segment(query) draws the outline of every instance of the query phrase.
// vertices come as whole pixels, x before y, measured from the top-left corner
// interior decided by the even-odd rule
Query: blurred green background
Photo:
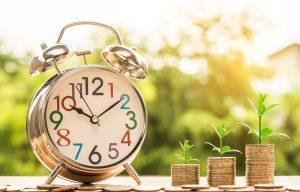
[[[248,103],[247,98],[256,100],[258,92],[270,92],[270,103],[280,103],[277,107],[265,117],[264,123],[270,127],[288,134],[292,139],[278,138],[269,138],[264,142],[276,144],[276,175],[300,175],[300,127],[298,118],[300,114],[300,89],[296,80],[297,72],[289,65],[287,75],[281,68],[286,62],[281,65],[271,65],[266,62],[256,63],[247,59],[246,53],[254,40],[258,29],[268,30],[268,25],[263,18],[253,17],[251,11],[244,11],[237,14],[226,14],[218,12],[208,17],[198,17],[203,9],[199,8],[199,12],[192,15],[184,13],[190,22],[169,33],[160,33],[160,28],[151,32],[160,35],[154,39],[150,36],[137,36],[128,28],[119,26],[122,35],[126,40],[126,44],[136,48],[146,59],[150,65],[148,78],[143,81],[134,81],[139,88],[146,102],[149,120],[147,135],[143,147],[133,165],[141,175],[168,175],[171,163],[180,163],[175,154],[180,152],[179,142],[187,138],[196,146],[192,151],[192,155],[200,160],[201,176],[206,174],[206,158],[210,156],[216,156],[204,142],[208,141],[217,144],[218,140],[211,125],[216,125],[221,121],[226,121],[228,128],[234,129],[233,133],[225,139],[225,143],[244,152],[244,145],[251,143],[256,143],[256,137],[247,134],[247,130],[240,125],[242,121],[257,127],[257,122],[255,114]],[[28,74],[27,65],[34,54],[30,52],[18,54],[0,48],[0,175],[42,175],[48,173],[35,158],[27,143],[25,124],[27,111],[31,99],[43,82],[55,73],[50,71],[36,77],[30,78]],[[99,53],[104,46],[115,42],[110,33],[95,33],[90,37],[93,54],[88,57],[88,63],[98,63],[105,64],[103,60],[99,61]],[[244,155],[231,154],[237,157],[237,175],[244,175]],[[280,89],[277,79],[280,78],[292,85],[293,89],[287,89],[281,92],[272,91],[274,87]],[[68,67],[82,63],[82,58],[75,58],[63,66]],[[300,55],[299,45],[295,44],[296,49]]]

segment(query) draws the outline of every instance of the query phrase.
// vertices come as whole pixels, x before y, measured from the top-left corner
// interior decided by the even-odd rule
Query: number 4
[[[121,141],[122,144],[127,144],[129,147],[131,143],[130,136],[130,132],[131,131],[127,130]]]

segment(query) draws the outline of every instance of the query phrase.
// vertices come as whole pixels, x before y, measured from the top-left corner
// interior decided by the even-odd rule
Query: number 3
[[[128,116],[130,115],[130,119],[133,123],[133,125],[131,126],[127,124],[126,123],[126,128],[130,130],[132,130],[136,128],[137,124],[136,118],[135,120],[136,115],[133,111],[129,111],[125,114]]]

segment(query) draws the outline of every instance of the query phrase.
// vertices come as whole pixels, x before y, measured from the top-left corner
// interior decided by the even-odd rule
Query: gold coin
[[[65,185],[51,184],[40,184],[42,185],[37,185],[37,188],[40,189],[50,190],[60,188],[64,186]]]
[[[6,191],[7,187],[8,186],[0,186],[0,192],[5,191]]]
[[[272,189],[281,188],[284,186],[282,185],[268,184],[258,184],[254,185],[255,189]]]
[[[123,192],[132,190],[132,187],[131,186],[119,185],[112,185],[104,187],[104,190],[110,192]]]
[[[255,189],[255,191],[262,192],[278,192],[285,191],[285,190],[284,186],[283,188],[268,189],[264,188],[266,189]]]
[[[82,184],[84,185],[80,185],[78,188],[78,190],[85,191],[101,190],[102,190],[105,186],[101,184]]]
[[[31,188],[28,188],[20,190],[22,192],[46,192],[50,191],[45,189]]]
[[[238,185],[220,185],[222,186],[217,186],[221,189],[226,189],[224,190],[231,189],[241,189],[246,188],[246,186]]]
[[[188,192],[191,190],[189,189],[184,189],[180,187],[165,187],[164,190],[166,192]]]
[[[182,185],[181,188],[186,189],[196,190],[199,189],[207,189],[210,187],[208,185],[204,185],[194,184],[188,184],[186,185]]]
[[[300,185],[290,185],[292,186],[288,186],[285,188],[289,191],[293,191],[296,192],[300,191]]]
[[[73,190],[81,188],[80,187],[80,185],[68,185],[58,188],[52,190],[52,192],[59,192]]]
[[[11,192],[17,192],[22,190],[26,187],[18,186],[9,186],[11,185],[7,186],[6,191]]]
[[[197,192],[224,192],[224,190],[222,189],[217,188],[219,187],[211,187],[207,189],[198,189]]]
[[[162,188],[158,186],[146,185],[141,185],[134,187],[135,192],[136,191],[143,192],[147,192],[158,191],[162,189]]]

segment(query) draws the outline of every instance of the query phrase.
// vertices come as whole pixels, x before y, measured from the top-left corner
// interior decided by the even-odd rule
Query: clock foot
[[[55,179],[62,169],[63,169],[64,165],[63,163],[58,163],[55,168],[54,168],[52,172],[48,178],[45,184],[51,184],[54,179]]]
[[[134,169],[129,163],[126,163],[123,165],[125,169],[128,173],[137,183],[139,185],[142,183],[140,179],[140,178],[137,173]]]

